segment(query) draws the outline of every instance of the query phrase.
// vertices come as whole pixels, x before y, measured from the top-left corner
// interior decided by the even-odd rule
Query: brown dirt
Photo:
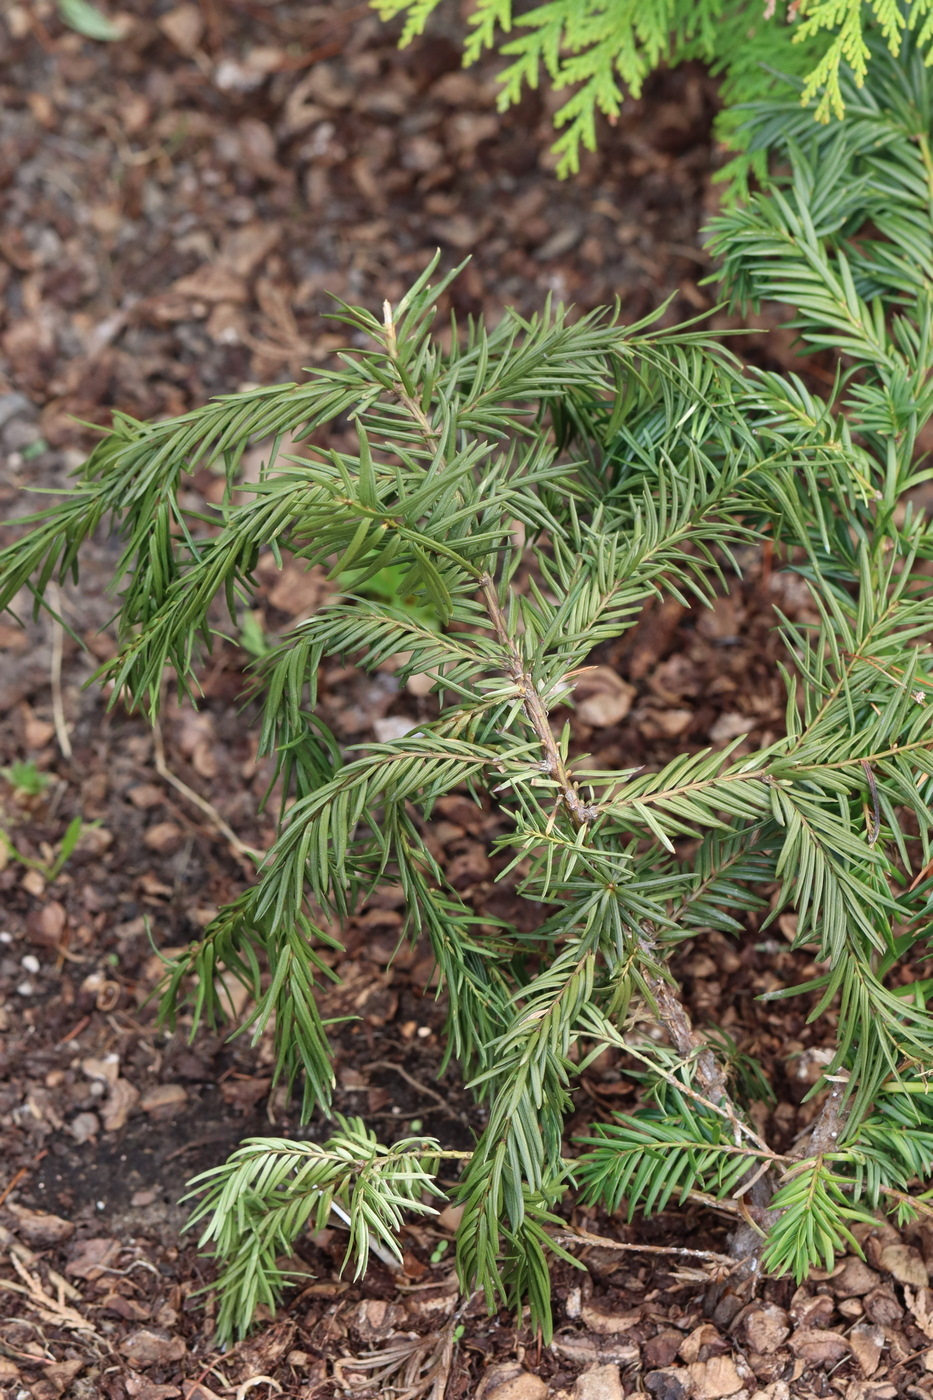
[[[93,439],[74,419],[105,423],[114,407],[142,418],[177,413],[245,383],[273,382],[325,361],[342,337],[324,317],[332,294],[376,306],[399,295],[439,246],[445,267],[472,255],[450,298],[456,312],[496,318],[508,303],[533,312],[550,292],[586,308],[620,298],[623,316],[635,320],[673,294],[668,322],[709,307],[698,229],[711,205],[713,85],[695,68],[656,78],[569,184],[553,178],[547,94],[533,94],[503,118],[495,116],[495,61],[460,71],[456,28],[442,25],[404,54],[364,5],[215,0],[200,6],[130,0],[119,8],[127,33],[116,45],[93,44],[62,28],[50,0],[6,4],[0,26],[0,509],[8,519],[44,503],[36,490],[62,485]],[[449,1259],[450,1218],[407,1230],[400,1276],[375,1263],[359,1285],[340,1280],[341,1235],[328,1230],[300,1247],[310,1275],[278,1319],[224,1356],[212,1349],[210,1308],[195,1296],[211,1271],[181,1230],[185,1182],[251,1134],[300,1132],[295,1107],[270,1086],[269,1044],[157,1028],[150,1000],[161,966],[154,951],[182,947],[245,882],[244,862],[205,814],[157,771],[152,734],[84,684],[108,649],[110,540],[88,550],[79,586],[63,593],[64,616],[91,654],[64,638],[60,685],[73,754],[62,756],[51,711],[55,637],[43,621],[0,625],[0,763],[31,761],[52,781],[34,798],[0,782],[0,821],[26,857],[49,862],[74,815],[87,826],[75,853],[54,881],[10,859],[1,871],[0,992],[0,1393],[21,1400],[401,1394],[352,1362],[393,1347],[412,1375],[429,1374],[439,1333],[459,1309]],[[457,1315],[465,1330],[448,1376],[448,1400],[484,1392],[494,1400],[631,1395],[645,1387],[660,1400],[841,1395],[850,1400],[933,1395],[932,1237],[866,1231],[867,1265],[851,1259],[802,1288],[771,1281],[750,1310],[704,1314],[709,1270],[684,1256],[588,1247],[585,1273],[555,1269],[557,1337],[549,1349],[474,1298]],[[658,761],[751,728],[757,744],[780,730],[781,704],[769,662],[772,585],[753,556],[734,600],[702,618],[665,605],[626,643],[593,658],[635,688],[629,715],[607,726],[597,686],[580,738],[605,766]],[[392,956],[401,915],[389,894],[351,924],[328,1014],[356,1014],[337,1036],[338,1110],[361,1115],[387,1138],[417,1122],[451,1146],[466,1146],[482,1119],[452,1072],[438,1082],[441,1016],[422,949]],[[685,945],[678,962],[697,1021],[720,1025],[772,1065],[779,1102],[771,1124],[789,1142],[807,1122],[825,1026],[806,1026],[803,1004],[763,1008],[755,996],[802,970],[777,934],[763,945],[711,937]],[[255,716],[236,705],[246,657],[230,642],[214,653],[199,714],[168,704],[162,724],[168,769],[206,798],[242,842],[268,846],[272,825],[257,809],[269,773],[257,759]],[[503,915],[516,899],[494,883],[487,850],[499,819],[452,798],[430,840],[460,888]],[[371,677],[331,666],[323,680],[326,718],[350,741],[397,715],[418,719],[420,703],[386,671]],[[682,1210],[636,1228],[578,1213],[574,1223],[627,1243],[722,1249],[726,1229],[711,1215]],[[318,579],[261,574],[263,625],[279,629],[320,601]],[[632,1101],[632,1089],[609,1054],[584,1077],[574,1127]]]

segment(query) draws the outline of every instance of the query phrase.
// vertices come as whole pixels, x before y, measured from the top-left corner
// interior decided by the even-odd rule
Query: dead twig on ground
[[[238,858],[250,862],[250,874],[254,873],[254,867],[263,861],[265,854],[241,841],[236,834],[213,805],[181,780],[168,768],[160,723],[156,718],[152,727],[154,746],[154,766],[159,776],[201,811],[226,840]]]

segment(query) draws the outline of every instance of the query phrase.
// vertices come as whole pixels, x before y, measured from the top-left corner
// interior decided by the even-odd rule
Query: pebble
[[[70,1124],[68,1130],[78,1143],[82,1144],[96,1138],[100,1130],[100,1123],[97,1115],[91,1112],[83,1112],[78,1114]]]
[[[27,397],[19,392],[15,391],[0,395],[0,430],[15,418],[23,414],[35,414],[35,408]]]
[[[398,715],[376,719],[373,723],[373,730],[378,743],[387,743],[399,740],[418,728],[418,721],[402,715]]]
[[[576,1378],[574,1392],[574,1400],[623,1400],[623,1390],[619,1367],[613,1364],[591,1366]]]
[[[549,1387],[543,1379],[523,1370],[514,1363],[506,1363],[491,1368],[479,1393],[483,1400],[545,1400],[548,1394]]]

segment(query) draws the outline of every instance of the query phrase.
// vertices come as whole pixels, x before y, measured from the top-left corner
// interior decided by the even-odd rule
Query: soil
[[[335,1228],[301,1242],[306,1278],[247,1341],[221,1354],[212,1342],[211,1266],[184,1232],[186,1183],[250,1135],[327,1135],[323,1120],[306,1125],[272,1076],[269,1042],[158,1024],[152,999],[165,954],[185,946],[249,877],[243,845],[266,849],[273,826],[259,806],[270,772],[257,757],[256,715],[239,701],[247,655],[231,641],[214,650],[198,712],[167,701],[159,736],[86,683],[111,650],[108,586],[118,546],[103,536],[83,556],[80,582],[58,596],[67,631],[21,613],[0,626],[0,824],[17,848],[0,867],[0,1394],[18,1400],[372,1395],[597,1400],[647,1391],[662,1400],[832,1395],[858,1400],[933,1396],[933,1233],[864,1228],[865,1263],[851,1255],[800,1288],[772,1279],[750,1307],[706,1309],[714,1265],[688,1251],[724,1249],[728,1228],[713,1213],[684,1208],[635,1226],[577,1210],[573,1223],[600,1238],[579,1252],[586,1271],[554,1268],[556,1339],[547,1349],[505,1313],[489,1318],[481,1298],[459,1299],[449,1257],[454,1214],[406,1229],[400,1272],[375,1261],[358,1284],[340,1277],[343,1241]],[[291,378],[326,361],[343,338],[326,316],[334,295],[376,307],[399,296],[439,247],[444,268],[471,258],[449,295],[449,310],[496,319],[508,304],[531,314],[550,292],[585,309],[617,299],[629,321],[665,304],[668,324],[710,309],[700,228],[715,204],[714,85],[698,67],[658,76],[625,110],[571,183],[555,179],[547,92],[497,116],[495,59],[460,69],[460,21],[450,9],[405,52],[365,4],[125,1],[116,12],[120,41],[96,44],[65,28],[51,0],[6,3],[0,26],[0,510],[8,520],[45,504],[39,491],[63,486],[114,409],[142,418],[176,414],[239,386]],[[776,591],[764,560],[749,554],[738,593],[703,616],[664,603],[625,641],[592,659],[633,688],[630,712],[610,722],[597,702],[579,736],[603,766],[654,762],[752,730],[756,745],[781,732],[782,702],[772,663],[772,604],[799,616],[806,600]],[[482,1120],[453,1070],[439,1077],[442,1016],[423,949],[395,952],[401,914],[390,893],[351,922],[325,1013],[353,1017],[336,1034],[337,1110],[362,1116],[384,1139],[416,1129],[467,1148]],[[703,937],[683,946],[677,968],[698,1024],[718,1025],[767,1064],[778,1096],[769,1130],[790,1143],[814,1114],[804,1101],[832,1028],[807,1024],[805,1003],[759,1003],[760,993],[807,972],[780,927],[762,941]],[[396,719],[418,719],[420,702],[386,670],[369,676],[331,665],[321,679],[325,718],[348,743]],[[510,912],[487,855],[500,818],[451,797],[430,840],[457,885],[494,912]],[[320,578],[261,568],[258,619],[273,634],[321,602]],[[609,1057],[583,1077],[574,1128],[632,1101],[632,1088]],[[82,835],[59,873],[49,870],[74,817]],[[25,762],[49,781],[34,793],[8,779]],[[748,353],[780,364],[789,342],[777,335]]]

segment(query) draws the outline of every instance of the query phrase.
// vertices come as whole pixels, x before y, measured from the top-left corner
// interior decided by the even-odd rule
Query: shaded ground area
[[[852,1258],[801,1288],[772,1281],[749,1309],[704,1310],[714,1264],[679,1250],[722,1250],[727,1228],[711,1213],[684,1209],[635,1228],[578,1212],[573,1223],[603,1238],[579,1251],[587,1272],[555,1269],[557,1339],[544,1351],[506,1316],[488,1318],[481,1299],[459,1300],[449,1256],[455,1213],[406,1230],[404,1267],[397,1276],[376,1261],[360,1285],[339,1278],[343,1238],[329,1229],[300,1248],[309,1272],[280,1319],[224,1357],[211,1348],[212,1313],[196,1295],[211,1271],[181,1231],[185,1182],[251,1134],[301,1132],[295,1109],[272,1084],[269,1044],[157,1027],[150,999],[166,953],[189,942],[249,876],[241,845],[268,847],[272,823],[257,810],[270,773],[258,759],[255,715],[237,705],[247,654],[232,640],[215,649],[198,714],[167,704],[159,737],[83,684],[109,652],[107,583],[119,548],[101,538],[60,605],[87,652],[43,622],[0,623],[0,761],[15,779],[0,783],[0,823],[22,856],[2,859],[0,949],[0,1392],[12,1397],[210,1400],[211,1396],[441,1395],[508,1400],[611,1400],[646,1389],[661,1400],[835,1395],[855,1400],[933,1395],[933,1236],[865,1231],[866,1263]],[[6,4],[0,23],[0,505],[5,518],[42,505],[37,489],[63,485],[93,437],[73,420],[173,414],[247,383],[273,382],[324,362],[343,337],[324,317],[331,294],[375,306],[398,296],[439,246],[445,266],[473,257],[449,298],[458,315],[538,309],[549,291],[587,308],[619,297],[624,316],[635,320],[673,295],[669,321],[708,307],[698,232],[711,196],[713,86],[695,69],[657,79],[643,102],[632,102],[573,184],[553,178],[546,94],[496,117],[494,62],[461,72],[456,32],[442,28],[402,55],[365,5],[213,0],[208,4],[124,3],[122,41],[95,45],[62,28],[51,2]],[[635,634],[598,655],[577,733],[602,767],[655,762],[751,730],[756,745],[781,732],[783,699],[773,671],[772,604],[799,618],[806,600],[749,553],[739,594],[707,614],[659,604]],[[453,1073],[438,1081],[442,1018],[425,949],[396,951],[401,906],[389,890],[348,928],[326,1014],[339,1018],[336,1108],[361,1115],[385,1138],[417,1129],[467,1147],[483,1121]],[[804,1003],[759,1004],[757,995],[808,971],[781,927],[737,945],[715,936],[685,945],[678,964],[698,1023],[718,1025],[771,1066],[778,1098],[769,1129],[790,1143],[814,1112],[802,1099],[819,1074],[828,1026],[807,1026]],[[426,837],[455,885],[490,913],[513,916],[519,903],[488,854],[501,817],[451,796]],[[427,702],[384,669],[371,678],[332,665],[322,677],[325,716],[347,744],[423,719]],[[325,595],[322,579],[261,560],[257,620],[272,634],[311,612]],[[608,1053],[583,1077],[572,1131],[634,1100],[634,1088]],[[57,851],[74,817],[84,824],[75,851],[53,879]],[[209,497],[216,484],[206,473],[191,488]]]

